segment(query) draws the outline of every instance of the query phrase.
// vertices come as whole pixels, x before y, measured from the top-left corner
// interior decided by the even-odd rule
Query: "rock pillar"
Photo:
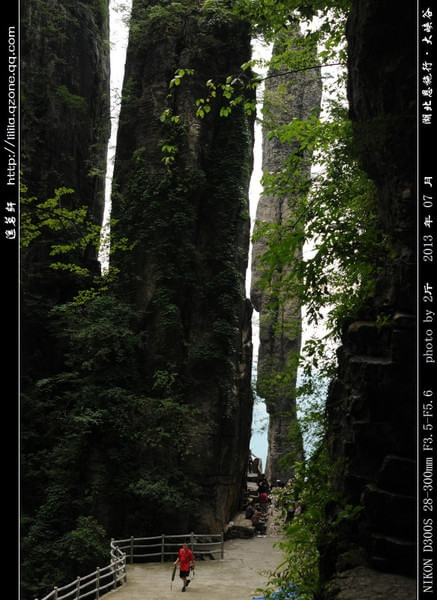
[[[253,118],[238,104],[230,108],[229,101],[244,93],[238,78],[242,75],[240,66],[251,58],[249,27],[233,16],[231,2],[197,2],[171,3],[134,0],[126,66],[115,167],[112,217],[118,221],[112,229],[114,246],[125,238],[124,250],[114,252],[111,261],[119,270],[120,293],[132,303],[136,326],[144,335],[144,353],[141,359],[145,385],[153,397],[158,374],[171,382],[169,394],[199,411],[198,428],[190,433],[195,442],[195,452],[187,457],[172,457],[170,449],[166,460],[177,462],[200,490],[188,511],[179,517],[175,528],[219,532],[236,509],[246,473],[252,409],[251,375],[251,307],[244,294],[249,240],[248,191],[252,162]],[[223,95],[223,85],[229,86],[230,99]]]
[[[297,299],[279,296],[274,290],[287,276],[286,267],[277,270],[272,281],[267,286],[261,285],[262,269],[262,258],[268,247],[267,239],[261,235],[256,237],[253,247],[252,280],[251,299],[255,308],[260,314],[260,342],[258,362],[257,385],[258,394],[265,400],[269,417],[268,442],[268,455],[266,469],[267,479],[274,483],[277,479],[285,481],[292,475],[292,467],[280,466],[280,460],[292,451],[302,452],[298,434],[293,442],[290,437],[290,427],[296,424],[296,392],[297,358],[301,343],[301,308]],[[263,132],[263,172],[276,174],[281,169],[287,157],[293,150],[293,144],[282,143],[275,137],[270,137],[271,129],[289,123],[293,118],[304,119],[320,107],[321,95],[321,79],[318,70],[283,75],[279,73],[288,69],[284,65],[270,70],[265,89],[265,112]],[[260,197],[257,210],[255,232],[264,224],[283,226],[292,219],[294,213],[293,196],[278,197],[264,192]],[[309,177],[310,160],[303,168]],[[273,53],[280,51],[280,43]]]

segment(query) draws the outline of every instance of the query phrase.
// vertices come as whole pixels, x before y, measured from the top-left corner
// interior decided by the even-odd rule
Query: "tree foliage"
[[[281,537],[274,545],[282,551],[282,560],[269,575],[268,584],[263,591],[266,598],[288,599],[287,593],[293,591],[300,600],[312,600],[323,593],[319,573],[319,547],[327,542],[336,529],[344,526],[360,517],[362,506],[347,505],[332,485],[331,473],[339,466],[331,461],[328,449],[330,440],[327,434],[326,414],[324,408],[324,399],[326,388],[322,379],[315,383],[314,379],[302,380],[299,403],[299,419],[289,431],[289,448],[296,446],[294,440],[303,434],[306,449],[304,460],[299,453],[291,451],[282,460],[293,465],[293,478],[288,481],[284,487],[275,489],[273,494],[276,510],[276,524]],[[324,518],[326,507],[333,503],[338,506],[337,517],[328,531],[324,526]]]
[[[23,580],[31,586],[38,582],[37,589],[74,579],[77,572],[85,573],[108,562],[108,535],[127,535],[135,528],[136,535],[160,532],[171,526],[174,511],[189,511],[195,508],[196,485],[184,474],[183,464],[192,450],[199,427],[195,411],[176,395],[169,374],[156,373],[154,390],[144,387],[141,364],[142,338],[133,330],[131,308],[108,293],[96,295],[85,303],[63,304],[51,312],[51,325],[58,332],[59,342],[65,353],[64,370],[38,381],[22,400],[23,467]],[[188,507],[185,501],[188,492],[192,498]],[[153,511],[144,508],[153,505]]]
[[[20,228],[22,249],[28,249],[38,240],[50,240],[49,256],[54,258],[50,265],[52,269],[68,271],[81,275],[89,275],[89,271],[83,263],[83,258],[88,248],[98,248],[100,243],[101,228],[99,224],[95,224],[90,217],[87,206],[77,206],[74,196],[74,189],[62,187],[55,190],[53,197],[43,200],[27,196],[27,187],[21,182],[21,221]]]
[[[316,326],[324,322],[329,334],[337,339],[346,323],[365,310],[366,302],[373,294],[377,276],[389,253],[388,243],[382,233],[377,215],[376,196],[373,184],[359,168],[355,150],[352,143],[351,126],[344,109],[335,111],[335,120],[326,122],[315,117],[306,122],[296,121],[271,133],[283,142],[294,144],[280,173],[264,174],[264,187],[271,195],[291,197],[293,206],[292,215],[283,225],[260,223],[256,235],[267,241],[268,248],[262,258],[263,273],[260,284],[269,288],[278,302],[285,297],[297,298],[305,308],[309,324]],[[307,152],[312,153],[321,170],[309,177],[302,174],[301,164]],[[274,274],[279,270],[286,273],[279,281]],[[299,259],[298,248],[308,247]]]
[[[366,315],[368,301],[373,295],[378,274],[392,251],[379,223],[377,200],[374,184],[361,169],[359,162],[360,150],[354,138],[345,98],[346,72],[345,27],[349,2],[280,2],[275,11],[268,11],[269,2],[252,3],[241,1],[236,7],[241,14],[250,14],[260,34],[276,44],[268,77],[287,75],[292,78],[305,69],[320,68],[324,84],[324,99],[322,113],[315,112],[304,119],[294,118],[284,124],[277,121],[275,115],[281,110],[282,94],[288,94],[284,86],[265,94],[264,105],[261,111],[264,130],[269,138],[288,148],[286,160],[273,172],[264,172],[262,180],[264,192],[268,197],[287,200],[291,216],[282,224],[262,222],[256,224],[255,239],[261,239],[267,248],[260,260],[261,280],[256,284],[269,291],[271,303],[279,306],[293,298],[303,307],[307,325],[324,331],[323,335],[310,337],[299,358],[308,377],[313,367],[319,375],[322,364],[326,375],[332,375],[335,368],[335,357],[329,364],[323,360],[326,350],[339,340],[342,330],[351,319]],[[283,30],[296,28],[297,23],[302,31],[300,36],[283,36]],[[314,47],[317,47],[317,65],[314,64]],[[325,71],[326,65],[335,65],[335,70]],[[311,162],[311,173],[304,166]]]
[[[375,186],[359,167],[360,150],[354,138],[345,100],[346,70],[345,26],[349,2],[252,2],[243,0],[236,5],[240,14],[250,16],[256,33],[273,44],[283,39],[281,32],[298,24],[302,27],[302,35],[273,55],[271,77],[287,74],[291,77],[302,70],[316,68],[324,69],[327,64],[339,66],[338,73],[325,88],[329,95],[322,114],[313,114],[305,119],[293,119],[284,124],[276,122],[274,106],[280,106],[282,88],[266,97],[262,115],[265,134],[288,148],[287,158],[279,168],[263,175],[264,192],[271,198],[287,199],[291,216],[282,224],[257,222],[255,237],[262,239],[266,250],[260,259],[261,279],[256,283],[269,292],[274,311],[293,298],[302,306],[305,314],[305,326],[315,330],[281,374],[274,375],[262,385],[274,387],[281,377],[290,377],[298,360],[302,370],[298,389],[299,425],[295,425],[306,439],[307,456],[304,461],[291,453],[283,460],[294,467],[295,478],[277,495],[277,503],[284,508],[291,503],[301,503],[305,509],[281,530],[283,537],[279,545],[284,555],[283,562],[272,575],[266,597],[279,589],[284,590],[284,599],[290,585],[297,585],[302,599],[311,600],[319,589],[319,546],[327,532],[323,528],[325,507],[333,501],[342,506],[342,501],[329,485],[333,468],[328,453],[329,442],[324,409],[326,389],[322,395],[316,393],[317,386],[336,374],[337,363],[333,350],[345,328],[352,320],[371,316],[370,305],[379,273],[391,254],[391,248],[379,221]],[[360,517],[361,506],[343,506],[336,524]],[[318,48],[318,66],[310,55],[315,43]],[[314,163],[311,172],[302,167],[310,160]],[[290,449],[293,445],[293,427],[290,433]]]
[[[189,514],[196,506],[197,485],[187,477],[183,467],[189,455],[196,452],[195,442],[202,433],[195,410],[184,401],[176,372],[155,371],[150,387],[144,372],[144,340],[137,327],[137,320],[130,304],[113,291],[119,275],[112,267],[104,276],[94,277],[80,267],[84,250],[90,243],[99,244],[97,228],[90,224],[84,207],[76,208],[68,201],[74,191],[60,188],[46,201],[24,198],[22,216],[22,243],[25,251],[36,251],[41,242],[54,259],[66,257],[64,272],[81,276],[82,290],[69,302],[61,302],[47,310],[45,328],[58,355],[50,371],[26,364],[21,406],[22,464],[22,567],[23,589],[33,595],[70,581],[79,573],[87,573],[109,561],[109,536],[136,533],[151,534],[171,528],[175,513]],[[25,294],[26,315],[30,314],[32,299]],[[144,508],[153,502],[153,512]],[[191,500],[188,507],[185,499],[189,493]],[[119,240],[117,251],[124,245]],[[57,269],[56,261],[50,267]]]

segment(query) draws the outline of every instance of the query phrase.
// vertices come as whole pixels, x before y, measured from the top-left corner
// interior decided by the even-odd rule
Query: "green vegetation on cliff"
[[[206,83],[210,78],[223,83],[251,57],[248,25],[234,16],[229,2],[209,2],[194,5],[190,2],[150,4],[138,1],[133,5],[123,100],[120,117],[119,140],[115,164],[112,209],[116,224],[112,229],[112,240],[126,239],[130,251],[111,253],[111,263],[118,271],[119,288],[131,304],[136,327],[144,333],[143,373],[147,385],[151,386],[156,372],[167,372],[186,404],[200,410],[206,430],[200,435],[194,429],[197,451],[189,457],[187,470],[201,488],[203,498],[222,495],[223,514],[230,514],[236,506],[250,434],[251,389],[250,384],[250,358],[243,360],[245,328],[248,322],[244,283],[249,241],[248,192],[251,164],[253,118],[239,105],[226,120],[219,116],[225,99],[217,98],[204,118],[199,114],[197,101],[205,92]],[[197,519],[198,527],[221,528],[219,513],[202,500]],[[229,494],[222,487],[229,476],[236,490]]]
[[[157,65],[168,59],[168,69],[150,71],[144,99],[136,95],[143,82],[138,70],[141,52],[153,52],[158,44],[144,45],[149,36],[136,37],[136,27],[145,32],[157,24],[140,22],[134,10],[132,18],[132,38],[122,112],[113,200],[114,212],[111,266],[101,277],[93,260],[84,260],[84,251],[97,255],[95,215],[79,186],[74,185],[62,163],[52,179],[35,164],[22,176],[30,191],[23,191],[23,332],[30,344],[23,354],[22,419],[22,566],[23,592],[30,599],[108,562],[109,537],[187,531],[195,527],[218,530],[237,504],[250,434],[250,357],[244,374],[238,362],[244,354],[241,329],[249,323],[243,283],[249,237],[247,194],[251,163],[252,121],[243,110],[235,111],[230,119],[207,123],[194,147],[198,126],[190,122],[190,111],[184,111],[185,89],[174,94],[173,107],[182,117],[172,130],[159,119],[166,106],[171,78],[184,59],[176,54],[188,43],[189,61],[199,72],[196,90],[190,93],[195,121],[197,90],[213,59],[219,60],[215,72],[225,79],[230,74],[226,62],[221,63],[221,50],[228,48],[229,61],[245,62],[251,57],[248,31],[223,2],[193,10],[190,2],[172,14],[194,30],[176,27],[177,40],[161,36],[163,55],[156,56]],[[84,95],[79,85],[60,79],[53,102],[43,104],[30,73],[26,74],[27,123],[36,123],[36,106],[41,113],[38,132],[43,140],[45,119],[58,119],[63,111],[71,117],[71,132],[88,115],[97,88]],[[67,161],[82,183],[99,171],[99,163],[81,160],[86,149],[73,146]],[[57,16],[60,61],[77,33],[77,22]],[[173,165],[162,162],[162,147],[168,140],[179,149]],[[149,91],[155,83],[163,89],[155,108],[148,114]],[[219,517],[211,504],[211,495],[220,493],[225,511]],[[33,157],[39,141],[32,135],[24,151]],[[227,476],[236,489],[219,488]],[[46,2],[33,17],[43,19]],[[51,31],[41,30],[41,38],[53,38]],[[148,118],[152,132],[141,129]],[[53,139],[61,146],[71,138]],[[221,435],[228,445],[216,443]],[[147,3],[136,2],[141,12]]]
[[[297,47],[286,46],[273,60],[291,73],[314,68],[314,44],[325,42],[319,59],[327,63],[344,63],[345,51],[337,45],[344,40],[345,2],[237,2],[237,18],[231,3],[218,0],[150,3],[138,0],[134,5],[115,173],[111,268],[103,277],[96,270],[95,232],[100,225],[102,153],[108,124],[104,98],[104,83],[91,91],[62,76],[81,22],[51,10],[52,2],[34,1],[23,16],[27,27],[25,53],[38,46],[45,66],[26,74],[24,93],[23,155],[30,195],[39,199],[25,203],[23,213],[23,334],[32,344],[23,352],[22,441],[23,590],[30,597],[107,562],[109,536],[183,531],[197,522],[217,529],[222,525],[210,500],[215,493],[228,515],[238,506],[239,483],[244,480],[251,416],[249,312],[244,287],[249,232],[247,194],[251,165],[254,89],[260,82],[251,72],[249,28],[274,42],[280,30],[322,13],[330,15],[315,32],[304,35]],[[293,197],[293,217],[280,227],[265,225],[256,232],[269,243],[263,259],[263,284],[271,288],[276,305],[293,296],[306,308],[309,319],[316,324],[325,316],[335,337],[350,320],[364,314],[388,250],[379,225],[374,187],[361,171],[346,110],[334,102],[327,118],[298,119],[271,129],[271,135],[291,147],[281,172],[264,174],[264,187],[275,196]],[[310,596],[318,586],[316,561],[301,563],[316,556],[324,504],[334,497],[328,484],[324,417],[319,417],[322,428],[311,461],[297,466],[298,499],[306,500],[309,511],[287,532],[289,565],[274,583],[294,581]],[[61,132],[73,132],[93,112],[84,144],[64,146],[61,138],[43,154],[49,123],[62,123]],[[315,339],[303,349],[305,374],[332,374],[332,361],[324,372],[325,340]],[[63,6],[86,14],[89,27],[105,23],[106,2],[65,2]],[[321,167],[320,173],[302,177],[302,160],[312,153]],[[30,19],[38,15],[38,44],[30,41]],[[308,240],[315,244],[310,259],[295,252]],[[59,41],[56,60],[46,60],[43,49]],[[54,73],[58,75],[52,97],[41,86]],[[66,254],[66,264],[53,271],[53,253]],[[289,273],[277,286],[277,270]],[[105,27],[94,36],[102,43]]]

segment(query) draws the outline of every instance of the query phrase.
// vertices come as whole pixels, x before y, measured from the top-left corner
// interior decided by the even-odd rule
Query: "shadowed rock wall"
[[[21,180],[28,188],[25,197],[35,197],[41,202],[54,197],[54,191],[60,187],[71,188],[74,194],[63,197],[62,204],[71,208],[87,207],[91,221],[97,225],[102,224],[107,148],[110,126],[109,117],[109,41],[108,2],[77,2],[73,0],[28,0],[21,5],[21,119],[20,124],[21,146]],[[57,260],[50,255],[51,243],[68,243],[62,228],[59,234],[46,232],[21,253],[22,337],[26,342],[23,346],[23,376],[27,376],[27,369],[40,374],[52,370],[59,360],[55,345],[47,328],[47,313],[54,305],[70,300],[84,285],[84,280],[67,271],[54,271],[49,265]],[[91,269],[95,273],[99,272],[96,248],[88,247],[82,256],[75,259],[80,265]]]
[[[21,91],[22,95],[21,132],[21,165],[24,181],[29,188],[29,195],[36,195],[41,201],[52,196],[54,189],[61,186],[73,188],[78,202],[88,206],[97,224],[102,223],[107,147],[109,128],[109,35],[108,2],[102,2],[98,8],[94,2],[76,2],[72,0],[26,0],[21,7]]]
[[[72,453],[61,467],[62,483],[70,486],[70,491],[53,499],[53,488],[59,490],[55,463],[67,456],[58,447],[70,439],[63,426],[72,419],[65,399],[75,386],[70,382],[59,395],[50,385],[44,389],[44,383],[55,380],[66,368],[66,347],[62,339],[65,329],[53,325],[52,309],[69,301],[90,283],[91,275],[80,275],[70,270],[55,270],[50,266],[59,258],[50,254],[53,244],[67,245],[80,238],[80,228],[66,218],[63,222],[55,213],[60,206],[74,210],[85,206],[90,221],[97,226],[101,225],[103,212],[107,145],[110,130],[109,113],[109,26],[108,1],[46,0],[26,0],[20,3],[21,30],[20,81],[21,94],[20,135],[21,183],[28,187],[23,198],[35,197],[41,203],[54,198],[57,188],[71,188],[75,193],[62,196],[57,205],[42,214],[32,205],[22,204],[21,214],[32,217],[33,223],[39,223],[38,218],[51,221],[52,227],[40,227],[38,236],[20,253],[20,486],[22,582],[27,599],[45,595],[51,587],[77,575],[79,568],[63,543],[56,544],[60,538],[75,527],[79,505],[86,493],[78,500],[80,486],[72,482],[80,479],[81,470]],[[96,248],[89,246],[83,251],[72,252],[62,258],[91,273],[99,274]],[[95,568],[93,557],[82,556],[85,573],[88,558]],[[41,553],[49,547],[53,549],[41,561]],[[58,410],[63,402],[62,418],[58,420]]]
[[[244,296],[249,238],[248,189],[252,160],[253,119],[239,105],[225,118],[219,115],[226,102],[219,91],[208,103],[210,110],[201,118],[195,116],[197,99],[206,99],[212,88],[205,85],[208,80],[217,84],[240,73],[240,66],[251,57],[250,39],[247,26],[233,16],[226,2],[188,2],[170,4],[135,0],[133,6],[115,166],[112,217],[118,220],[112,231],[114,245],[124,237],[131,245],[127,251],[114,251],[111,264],[120,269],[120,290],[132,303],[137,327],[144,335],[144,353],[141,358],[145,385],[153,396],[158,372],[169,378],[168,393],[200,411],[199,428],[192,432],[197,452],[187,457],[168,457],[168,461],[176,461],[200,488],[199,505],[175,519],[175,527],[184,530],[220,531],[238,506],[247,463],[253,399],[250,385],[251,367],[251,306]],[[182,78],[168,87],[178,68]]]
[[[335,571],[351,568],[361,561],[383,570],[414,575],[416,567],[415,553],[416,435],[416,333],[415,182],[416,147],[415,102],[416,84],[415,38],[416,6],[408,1],[383,3],[362,0],[353,2],[347,29],[350,113],[355,125],[355,136],[361,146],[361,165],[377,185],[381,220],[392,244],[393,258],[386,266],[379,280],[375,297],[360,321],[353,322],[345,329],[338,353],[339,365],[338,377],[332,382],[327,403],[327,414],[330,426],[330,451],[333,464],[339,461],[333,475],[333,486],[349,504],[364,506],[360,518],[354,523],[342,526],[337,536],[331,531],[331,541],[322,550],[322,576],[328,578]],[[336,515],[337,508],[333,504],[328,511],[327,527]],[[376,321],[377,314],[384,316],[387,325],[378,328]]]

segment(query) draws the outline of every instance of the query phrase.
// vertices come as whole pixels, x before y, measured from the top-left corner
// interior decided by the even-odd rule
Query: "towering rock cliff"
[[[143,333],[144,351],[141,360],[144,386],[152,398],[163,393],[198,412],[198,425],[190,432],[196,450],[187,456],[174,456],[170,447],[165,460],[180,467],[200,491],[189,500],[190,506],[175,517],[173,527],[183,530],[220,531],[238,505],[247,463],[252,410],[250,302],[245,299],[245,277],[249,242],[248,189],[252,158],[252,119],[238,103],[226,118],[219,115],[230,106],[220,87],[228,81],[235,89],[234,100],[242,91],[237,80],[241,65],[251,59],[249,28],[231,14],[231,3],[212,0],[175,2],[135,0],[133,5],[115,164],[112,215],[116,222],[111,232],[114,250],[110,263],[119,270],[119,290],[132,304],[137,330]],[[196,109],[204,104],[203,118],[196,115]],[[125,237],[124,251],[115,249]]]
[[[21,126],[21,158],[24,183],[29,187],[29,195],[35,195],[41,200],[51,196],[57,187],[69,187],[75,191],[77,202],[87,205],[97,224],[101,223],[104,205],[104,183],[109,125],[109,35],[108,2],[75,2],[71,0],[48,0],[44,2],[28,0],[22,6],[21,75],[22,107]]]
[[[415,127],[416,68],[415,53],[415,5],[407,1],[385,2],[353,1],[347,29],[350,113],[355,126],[355,137],[360,142],[362,167],[377,184],[381,221],[393,247],[393,260],[388,263],[379,279],[376,294],[361,320],[350,323],[343,333],[342,345],[338,352],[339,372],[330,389],[327,410],[330,427],[330,451],[333,464],[339,465],[333,476],[333,486],[347,502],[354,506],[361,504],[364,509],[355,523],[344,525],[335,535],[330,525],[337,511],[335,504],[329,507],[327,524],[330,541],[322,550],[322,575],[326,581],[335,571],[354,567],[362,560],[375,567],[405,574],[415,574],[415,523],[416,383],[415,330],[416,297],[415,220]],[[385,326],[377,326],[377,315],[384,316]]]
[[[21,160],[22,182],[27,188],[26,197],[35,197],[41,202],[54,197],[58,188],[71,188],[75,193],[66,195],[59,203],[72,209],[85,206],[94,225],[101,225],[103,212],[107,145],[109,133],[109,44],[108,1],[99,4],[91,1],[78,3],[73,0],[28,0],[22,4],[21,19]],[[53,339],[47,329],[47,314],[51,307],[70,298],[85,282],[70,272],[52,270],[49,265],[57,260],[50,255],[52,242],[67,244],[66,227],[61,227],[60,232],[43,235],[21,253],[22,304],[22,334],[27,343],[23,347],[23,375],[27,376],[27,369],[36,372],[40,369],[50,371],[58,361]],[[81,256],[76,257],[79,264],[95,273],[99,271],[96,248],[89,246]]]
[[[290,440],[290,427],[296,424],[296,393],[297,359],[301,344],[301,307],[295,298],[276,298],[273,286],[288,277],[286,271],[277,272],[270,288],[259,285],[262,274],[262,257],[267,249],[267,240],[261,235],[255,239],[253,246],[252,281],[251,298],[254,307],[260,314],[260,341],[257,380],[257,392],[265,400],[269,416],[268,443],[268,457],[265,471],[268,479],[273,482],[277,480],[285,481],[292,476],[292,468],[283,466],[280,461],[291,452],[297,452],[298,457],[302,450],[298,436]],[[321,77],[317,70],[284,75],[278,73],[289,70],[285,65],[277,65],[270,70],[265,89],[262,168],[264,173],[276,173],[281,170],[287,157],[293,150],[293,145],[282,143],[277,138],[269,135],[273,129],[288,123],[293,119],[305,119],[314,111],[318,111],[321,99]],[[283,226],[293,217],[294,210],[292,197],[277,197],[264,193],[260,198],[257,209],[255,234],[260,225],[268,223]],[[284,42],[277,42],[274,51],[274,56],[283,49]],[[304,169],[308,177],[311,165],[309,157]]]
[[[30,204],[23,201],[21,207],[22,225],[30,221],[38,234],[21,250],[20,359],[20,423],[21,447],[20,492],[22,523],[22,582],[29,598],[76,574],[79,566],[59,540],[77,525],[80,470],[80,461],[59,448],[73,438],[66,434],[64,426],[74,420],[68,412],[66,395],[75,386],[61,384],[62,391],[44,383],[62,380],[59,374],[66,369],[66,346],[61,340],[63,329],[51,316],[52,309],[72,300],[75,294],[89,285],[92,275],[99,273],[96,248],[89,245],[67,255],[78,270],[83,269],[86,275],[70,270],[54,270],[51,265],[61,259],[50,254],[54,244],[68,246],[85,232],[65,213],[61,218],[59,210],[77,211],[80,207],[97,230],[102,221],[109,119],[109,42],[108,1],[44,0],[25,0],[21,5],[21,132],[21,181],[27,189],[23,194],[24,199],[35,198]],[[21,238],[25,243],[28,229],[21,227]],[[71,486],[66,494],[60,491],[63,484]],[[56,198],[43,209],[37,205]],[[56,195],[59,188],[74,190]],[[50,549],[43,561],[40,554]],[[58,478],[56,473],[58,466],[62,475]]]

